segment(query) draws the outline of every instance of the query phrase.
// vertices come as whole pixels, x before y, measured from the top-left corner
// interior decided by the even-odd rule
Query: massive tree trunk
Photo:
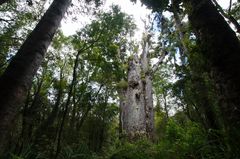
[[[141,68],[139,59],[137,55],[134,55],[133,60],[132,58],[129,62],[128,79],[128,86],[126,94],[126,103],[125,108],[122,112],[123,124],[122,122],[123,128],[128,138],[132,139],[136,139],[138,138],[146,135],[146,129],[145,108],[145,104],[143,90],[143,84],[141,78]]]
[[[152,77],[151,68],[149,68],[149,63],[150,61],[148,56],[149,50],[148,42],[150,37],[147,37],[144,41],[143,47],[143,51],[140,59],[137,54],[133,55],[133,58],[129,60],[128,77],[128,86],[127,90],[121,93],[126,93],[121,102],[120,100],[121,118],[121,122],[123,130],[126,134],[129,139],[134,140],[138,139],[142,137],[146,137],[153,140],[154,122],[153,102],[152,89]]]
[[[71,0],[55,0],[39,22],[36,27],[28,37],[19,50],[16,55],[12,60],[4,73],[0,79],[0,142],[0,155],[4,148],[5,142],[13,121],[20,107],[24,101],[26,96],[27,92],[31,85],[33,77],[40,65],[56,31],[60,24],[62,18],[67,9],[71,2]]]
[[[240,127],[240,81],[240,44],[238,39],[236,35],[224,19],[219,13],[213,4],[210,0],[184,0],[185,5],[187,9],[189,17],[189,20],[195,32],[198,39],[199,48],[201,52],[207,60],[209,64],[209,70],[212,74],[214,79],[217,84],[219,90],[220,102],[220,108],[222,112],[228,134],[229,144],[232,148],[232,152],[239,153],[240,151],[240,135],[239,131]]]

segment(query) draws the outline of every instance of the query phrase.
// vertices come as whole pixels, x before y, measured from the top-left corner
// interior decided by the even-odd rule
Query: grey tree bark
[[[141,77],[141,70],[140,61],[137,55],[135,54],[131,60],[129,62],[128,79],[128,87],[126,93],[126,104],[123,111],[122,115],[123,121],[123,130],[127,132],[125,132],[128,138],[132,140],[137,139],[141,137],[146,135],[146,120],[145,103],[144,98],[143,85]]]
[[[143,50],[140,57],[136,54],[133,55],[132,59],[129,60],[128,67],[128,76],[127,78],[128,86],[126,90],[121,92],[123,98],[120,102],[121,115],[120,113],[122,127],[123,131],[130,140],[136,140],[140,138],[145,137],[152,139],[154,138],[154,121],[153,98],[153,93],[152,78],[154,71],[157,67],[151,67],[150,62],[149,53],[150,45],[149,47],[150,40],[150,36],[146,35],[143,40]],[[162,56],[159,60],[158,64],[160,64],[163,59]]]
[[[141,63],[141,78],[143,86],[144,104],[145,111],[146,129],[146,133],[149,138],[153,139],[154,124],[154,120],[153,101],[153,96],[152,75],[153,75],[151,71],[152,71],[150,65],[149,51],[150,49],[150,35],[146,35],[146,36],[143,42],[143,52],[142,52],[140,61]]]

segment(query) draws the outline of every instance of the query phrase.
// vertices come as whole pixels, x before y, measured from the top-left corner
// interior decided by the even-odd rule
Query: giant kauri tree
[[[153,95],[153,89],[152,80],[154,73],[159,66],[163,61],[166,54],[164,47],[161,48],[159,52],[156,53],[158,59],[155,65],[151,66],[151,58],[154,57],[153,52],[149,51],[154,48],[151,42],[151,33],[144,33],[142,41],[142,51],[140,56],[136,53],[129,57],[128,64],[127,76],[126,87],[122,88],[121,92],[125,92],[120,94],[122,96],[120,99],[120,108],[121,114],[120,119],[123,132],[127,137],[128,139],[133,140],[137,140],[145,137],[152,140],[154,139],[154,118]]]

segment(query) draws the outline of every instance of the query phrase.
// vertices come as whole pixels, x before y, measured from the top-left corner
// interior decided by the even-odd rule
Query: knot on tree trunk
[[[134,88],[138,86],[139,85],[138,81],[135,81],[133,80],[128,82],[129,87]]]

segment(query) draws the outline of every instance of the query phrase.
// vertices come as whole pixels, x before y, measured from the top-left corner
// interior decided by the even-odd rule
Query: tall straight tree
[[[12,124],[18,111],[25,99],[27,92],[31,86],[33,78],[37,70],[41,64],[48,47],[50,44],[55,33],[58,28],[63,17],[68,8],[71,3],[71,0],[54,0],[53,2],[33,31],[30,34],[19,50],[16,55],[11,61],[4,73],[0,78],[0,156],[2,153],[7,143],[6,139],[12,126]]]

